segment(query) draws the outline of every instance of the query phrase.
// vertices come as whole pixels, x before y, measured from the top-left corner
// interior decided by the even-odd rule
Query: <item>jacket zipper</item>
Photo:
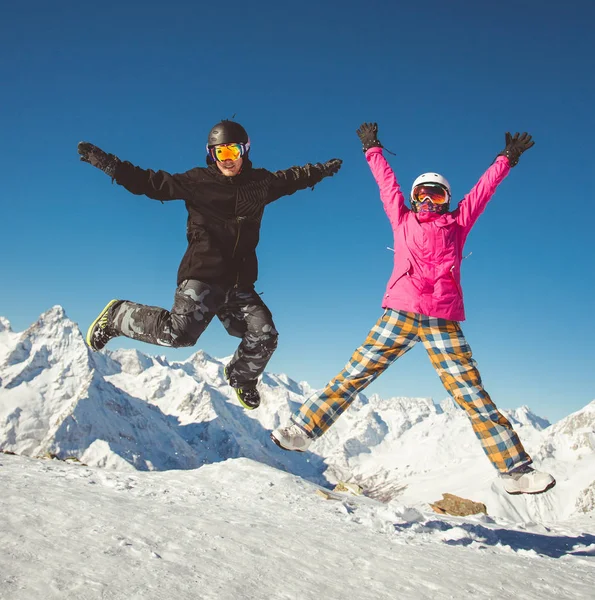
[[[235,258],[236,251],[239,243],[241,233],[241,229],[242,223],[245,217],[240,217],[236,217],[236,221],[238,224],[238,229],[235,243],[232,255],[232,258]],[[240,269],[238,269],[236,276],[236,281],[234,287],[237,289],[239,285],[240,273]]]
[[[455,265],[453,265],[450,270],[450,274],[454,284],[455,284],[455,288],[457,292],[461,298],[463,297],[462,288],[460,284],[457,281],[455,277],[454,271],[455,269]]]

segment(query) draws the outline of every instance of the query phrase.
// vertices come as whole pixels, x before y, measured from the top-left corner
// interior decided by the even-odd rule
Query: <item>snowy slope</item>
[[[0,454],[0,511],[3,516],[0,531],[0,598],[7,600],[306,600],[357,598],[361,600],[440,600],[465,598],[509,600],[592,599],[595,586],[595,539],[593,514],[551,527],[531,523],[519,525],[495,517],[444,517],[411,508],[394,499],[387,505],[367,498],[345,496],[340,500],[324,500],[315,494],[315,486],[301,478],[247,459],[232,459],[195,470],[155,472],[129,472]]]
[[[305,454],[283,452],[271,443],[268,436],[313,390],[305,383],[296,383],[286,376],[266,373],[260,386],[264,404],[256,411],[244,412],[222,377],[226,359],[215,359],[200,350],[184,362],[170,362],[161,357],[150,357],[132,349],[90,353],[76,324],[69,320],[60,307],[53,307],[25,332],[13,333],[6,318],[0,320],[0,449],[30,456],[76,457],[90,466],[105,466],[124,471],[186,469],[243,457],[299,475],[315,483],[330,485],[341,479],[359,482],[370,496],[387,503],[395,499],[421,511],[448,492],[486,503],[490,515],[518,522],[553,522],[595,509],[595,402],[553,426],[523,407],[507,413],[538,466],[553,472],[559,485],[543,497],[511,497],[503,493],[493,469],[481,450],[463,412],[449,399],[438,406],[429,399],[367,397],[363,395],[325,436]]]

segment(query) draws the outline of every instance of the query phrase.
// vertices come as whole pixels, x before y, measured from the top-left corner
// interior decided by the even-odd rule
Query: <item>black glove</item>
[[[364,152],[373,147],[377,147],[382,148],[383,146],[377,138],[378,131],[378,127],[377,123],[362,123],[356,132],[362,143],[363,151]]]
[[[80,160],[86,162],[108,174],[113,179],[118,165],[121,161],[115,155],[106,153],[96,146],[88,142],[79,142],[77,149],[81,157]]]
[[[521,134],[517,132],[513,136],[508,132],[505,133],[505,149],[497,156],[506,156],[508,159],[511,167],[516,166],[522,153],[534,145],[534,141],[532,141],[532,136],[525,132]]]
[[[342,165],[342,160],[334,158],[322,164],[318,164],[323,177],[333,176],[334,174],[338,172]]]

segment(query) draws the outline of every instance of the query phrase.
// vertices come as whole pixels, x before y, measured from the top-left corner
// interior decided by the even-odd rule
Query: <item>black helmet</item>
[[[212,128],[208,136],[207,147],[210,147],[221,144],[236,143],[249,143],[249,138],[247,132],[240,124],[229,120],[223,120]]]

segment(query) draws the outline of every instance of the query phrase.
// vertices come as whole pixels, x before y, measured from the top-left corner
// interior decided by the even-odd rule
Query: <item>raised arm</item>
[[[183,173],[173,175],[163,171],[146,170],[136,166],[127,161],[122,161],[116,156],[105,152],[96,146],[88,142],[80,142],[77,148],[82,160],[103,171],[119,184],[132,193],[138,195],[145,195],[152,199],[164,201],[185,198],[187,189],[187,175]]]
[[[382,151],[382,145],[377,137],[378,127],[376,123],[363,123],[356,132],[362,143],[362,148],[373,175],[380,189],[380,195],[386,213],[393,227],[397,227],[405,213],[409,210],[405,205],[405,199],[402,193],[394,172],[384,157]]]
[[[517,133],[513,136],[507,132],[505,136],[506,145],[503,151],[499,153],[494,162],[487,170],[473,188],[459,204],[458,208],[454,211],[453,216],[468,233],[487,205],[499,185],[517,163],[521,154],[534,145],[531,136],[526,133],[521,134]]]
[[[269,203],[283,196],[290,195],[299,190],[314,186],[326,177],[332,176],[339,171],[343,162],[339,159],[332,159],[325,163],[307,164],[303,166],[295,166],[285,170],[282,170],[272,173],[273,178],[271,185],[267,203]]]

